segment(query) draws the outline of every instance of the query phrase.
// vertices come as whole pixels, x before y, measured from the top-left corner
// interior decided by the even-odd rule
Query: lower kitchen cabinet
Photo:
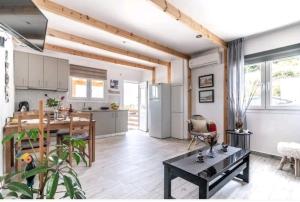
[[[128,111],[126,110],[122,111],[120,111],[116,112],[116,133],[120,133],[128,131]]]
[[[118,111],[93,111],[93,118],[96,122],[95,131],[97,136],[98,135],[105,135],[110,134],[127,132],[128,128],[128,111],[126,110],[120,110]]]

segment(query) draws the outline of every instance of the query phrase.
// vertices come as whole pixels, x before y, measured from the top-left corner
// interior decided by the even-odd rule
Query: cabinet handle
[[[22,78],[22,85],[24,85],[24,78]]]

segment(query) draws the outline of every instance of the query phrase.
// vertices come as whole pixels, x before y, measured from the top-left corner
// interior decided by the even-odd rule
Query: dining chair
[[[35,139],[25,136],[23,140],[19,141],[16,142],[15,147],[15,152],[16,156],[19,155],[26,153],[34,153],[41,152],[47,154],[49,151],[50,142],[49,127],[50,122],[49,115],[44,113],[44,120],[46,117],[46,124],[45,126],[46,134],[44,137],[44,141],[43,147],[40,147],[39,138]],[[19,113],[16,115],[18,120],[18,133],[25,132],[27,132],[32,129],[37,129],[40,136],[41,133],[40,128],[41,124],[44,125],[44,122],[41,123],[39,119],[39,112],[37,111],[35,112],[25,112]],[[15,157],[15,167],[17,171],[21,169],[21,165],[18,158]]]
[[[58,131],[57,136],[57,145],[62,144],[65,136],[69,136],[73,138],[73,139],[82,140],[86,142],[88,147],[88,153],[86,153],[85,148],[82,148],[82,152],[85,154],[83,155],[88,157],[88,163],[90,168],[92,165],[92,136],[91,138],[92,132],[92,113],[88,112],[74,112],[70,114],[70,122],[69,129],[68,131],[64,130],[62,130]],[[72,167],[72,155],[69,155],[69,163]],[[72,145],[71,145],[69,141],[69,148],[70,154],[73,150]]]

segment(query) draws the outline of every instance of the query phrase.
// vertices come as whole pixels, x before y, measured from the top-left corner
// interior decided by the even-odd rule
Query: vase
[[[236,124],[235,122],[236,128],[239,132],[243,131],[243,122],[239,120],[238,122],[237,120]]]

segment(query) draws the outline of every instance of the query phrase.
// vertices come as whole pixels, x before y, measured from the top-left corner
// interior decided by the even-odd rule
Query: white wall
[[[12,116],[14,111],[14,88],[13,67],[13,45],[12,38],[7,34],[6,34],[0,30],[0,36],[4,37],[6,38],[5,47],[0,47],[0,78],[1,76],[0,83],[0,108],[1,106],[0,115],[0,138],[2,141],[3,135],[3,128],[5,124],[6,118]],[[7,104],[5,100],[4,88],[5,84],[3,79],[5,75],[5,50],[8,50],[9,74],[9,87],[10,100]],[[4,161],[3,147],[1,143],[0,144],[0,154],[1,152],[0,159],[0,175],[4,174],[3,173]]]
[[[139,70],[135,68],[131,68],[125,67],[118,65],[107,63],[95,60],[85,58],[58,53],[47,52],[41,53],[26,49],[17,48],[18,51],[30,52],[31,53],[45,55],[59,58],[68,59],[70,64],[74,64],[79,65],[96,68],[105,69],[107,70],[107,81],[106,86],[105,101],[90,102],[86,102],[86,106],[90,106],[94,108],[98,108],[102,106],[108,106],[111,102],[115,102],[123,104],[123,80],[140,82],[143,81],[143,70]],[[75,109],[80,109],[84,106],[82,101],[73,101],[68,99],[68,93],[64,93],[51,91],[39,90],[17,90],[15,103],[16,107],[20,101],[29,101],[31,109],[36,109],[38,106],[38,99],[44,99],[45,92],[50,96],[57,97],[66,96],[68,104],[71,103]],[[108,94],[107,90],[109,86],[110,79],[114,79],[119,80],[120,95]]]
[[[192,69],[192,115],[202,115],[208,119],[216,122],[217,128],[219,132],[219,137],[218,141],[223,143],[224,120],[224,82],[224,64],[220,64],[216,65],[211,65],[194,69]],[[198,77],[202,75],[206,75],[209,74],[214,74],[214,87],[211,88],[199,89],[198,84]],[[209,90],[213,89],[215,98],[213,103],[199,103],[199,90]],[[203,54],[211,53],[211,50]],[[214,51],[218,51],[216,48]]]
[[[291,111],[293,112],[282,110],[272,110],[270,111],[266,110],[256,111],[247,112],[248,128],[254,132],[254,133],[251,139],[251,150],[257,151],[269,154],[278,155],[276,147],[278,142],[283,141],[292,141],[300,143],[300,126],[299,122],[300,118],[300,111]],[[281,29],[255,36],[250,37],[245,39],[245,54],[250,54],[282,47],[300,43],[300,23],[295,25],[289,26]]]

